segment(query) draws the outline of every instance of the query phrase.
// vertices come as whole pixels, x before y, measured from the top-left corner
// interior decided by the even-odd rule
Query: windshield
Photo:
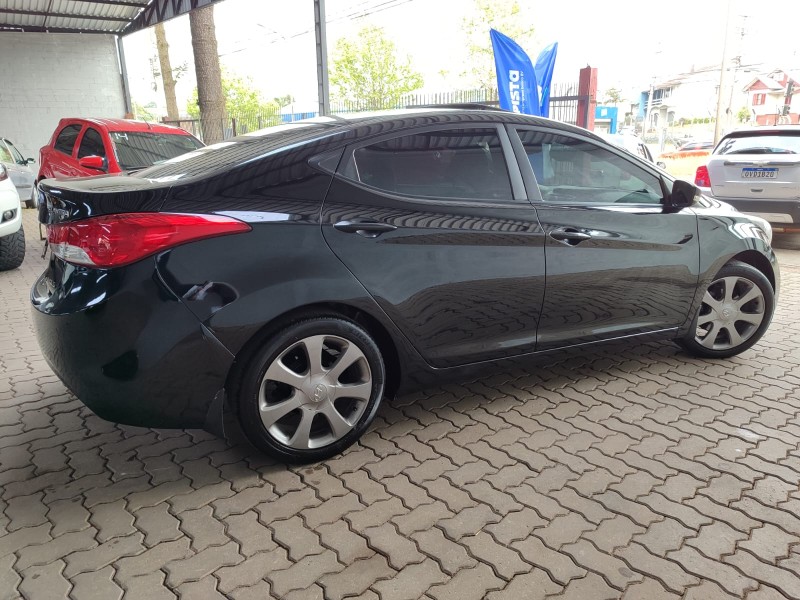
[[[202,147],[202,143],[189,135],[154,133],[156,132],[121,132],[114,131],[108,132],[115,147],[117,159],[122,170],[127,170],[147,167],[162,161],[170,159]]]
[[[748,136],[730,137],[722,140],[715,154],[795,154],[800,153],[800,131],[796,134],[790,133],[752,135]]]

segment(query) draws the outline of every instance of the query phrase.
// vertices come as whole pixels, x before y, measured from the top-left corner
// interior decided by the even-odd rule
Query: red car
[[[40,166],[37,180],[56,177],[80,177],[140,169],[197,149],[203,146],[202,142],[181,128],[160,124],[121,119],[67,118],[60,121],[48,145],[40,149]]]

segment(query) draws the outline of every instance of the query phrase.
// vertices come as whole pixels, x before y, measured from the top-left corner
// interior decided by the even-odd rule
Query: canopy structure
[[[220,0],[0,0],[0,31],[64,33],[96,33],[123,36],[189,12],[194,9],[215,3]]]

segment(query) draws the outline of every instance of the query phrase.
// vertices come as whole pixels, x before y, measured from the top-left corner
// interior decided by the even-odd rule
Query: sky
[[[598,68],[598,89],[602,92],[614,86],[629,97],[658,80],[721,61],[728,0],[674,0],[656,3],[628,0],[608,0],[604,2],[519,0],[525,19],[530,20],[536,34],[525,49],[533,59],[549,43],[558,41],[559,51],[554,78],[556,82],[577,82],[579,69],[587,65]],[[214,6],[220,62],[229,73],[250,78],[266,99],[291,94],[302,104],[315,105],[317,92],[313,10],[313,0],[223,0]],[[463,19],[473,11],[473,0],[326,0],[329,57],[333,55],[337,39],[355,36],[359,28],[370,25],[382,26],[402,56],[410,56],[414,68],[424,74],[425,91],[446,91],[465,87],[459,76],[468,60],[462,28]],[[730,0],[729,56],[741,56],[744,63],[764,63],[769,67],[800,71],[800,39],[795,33],[800,17],[800,0],[774,0],[768,4],[753,0]],[[160,78],[154,78],[152,64],[158,67],[154,32],[150,29],[123,38],[132,97],[138,103],[164,105]],[[183,64],[188,67],[177,83],[178,102],[182,111],[195,84],[188,16],[182,16],[165,23],[173,68]]]

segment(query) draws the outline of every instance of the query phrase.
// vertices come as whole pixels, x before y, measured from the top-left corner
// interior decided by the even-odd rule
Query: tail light
[[[69,263],[106,268],[123,266],[184,243],[220,236],[250,231],[251,227],[246,223],[226,216],[193,214],[157,213],[125,213],[95,217],[84,220],[47,226],[48,243],[55,255]]]
[[[1,163],[0,166],[0,181],[2,181],[8,178],[7,170],[5,168]]]
[[[710,188],[711,184],[709,173],[707,166],[702,165],[697,168],[696,172],[695,181],[695,185],[699,187]]]

